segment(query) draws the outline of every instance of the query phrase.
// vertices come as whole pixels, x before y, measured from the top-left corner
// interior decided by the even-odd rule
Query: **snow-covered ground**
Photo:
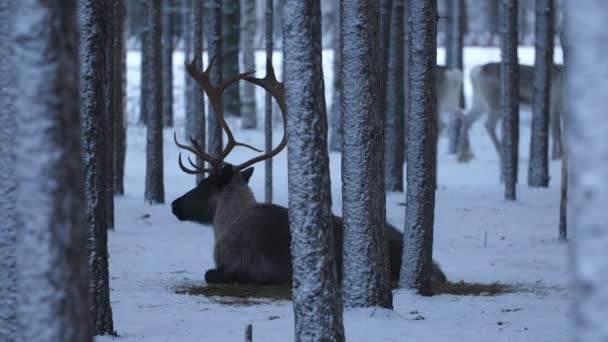
[[[465,296],[443,295],[422,297],[397,289],[394,294],[395,311],[377,310],[345,310],[346,337],[350,341],[565,341],[568,336],[568,306],[566,245],[557,241],[560,173],[560,162],[551,162],[551,185],[549,189],[529,189],[525,184],[528,162],[530,114],[522,113],[522,134],[520,146],[520,182],[517,203],[503,201],[503,188],[498,182],[498,164],[494,149],[481,124],[476,124],[471,131],[471,141],[476,157],[468,164],[457,163],[454,156],[447,154],[446,138],[440,140],[434,253],[451,281],[518,284],[521,292],[494,296]],[[172,141],[173,129],[166,129],[164,147],[166,204],[150,206],[143,201],[145,166],[145,128],[136,124],[138,115],[139,55],[130,51],[128,58],[128,93],[129,129],[125,186],[127,195],[116,199],[116,231],[110,233],[110,271],[115,328],[119,334],[118,341],[242,341],[245,325],[254,324],[254,341],[293,341],[293,315],[290,301],[264,302],[254,305],[226,305],[205,297],[176,294],[176,288],[204,284],[203,272],[213,266],[212,252],[213,238],[210,227],[180,222],[171,215],[170,202],[194,186],[194,178],[180,172],[177,166],[177,150]],[[287,206],[286,152],[274,158],[274,202]],[[177,133],[183,132],[183,56],[176,53],[174,65]],[[404,193],[389,193],[387,200],[387,219],[399,228],[404,226]],[[341,214],[340,154],[330,155],[334,212]],[[466,70],[477,64],[500,59],[498,49],[470,49],[465,52]],[[235,128],[236,134],[243,141],[263,147],[262,131],[245,131]],[[250,185],[257,197],[263,198],[263,166],[258,164]],[[324,60],[327,96],[331,86],[331,53],[327,52]],[[524,47],[520,52],[521,63],[533,63],[533,50]],[[240,148],[228,160],[237,161],[252,155]],[[257,54],[259,70],[263,70],[264,55]],[[111,341],[111,337],[99,337],[97,341]],[[281,130],[276,130],[275,141],[280,139]],[[274,64],[281,66],[278,53]],[[470,86],[466,84],[465,89],[470,97]]]

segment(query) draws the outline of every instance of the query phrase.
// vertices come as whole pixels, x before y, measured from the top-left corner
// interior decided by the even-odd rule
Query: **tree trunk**
[[[206,0],[207,12],[206,10],[207,33],[206,37],[208,46],[208,52],[209,60],[214,60],[210,77],[213,84],[219,84],[222,79],[223,60],[222,47],[222,0]],[[209,105],[208,110],[208,152],[217,155],[221,152],[222,146],[222,130],[219,124],[213,109]],[[219,104],[223,107],[223,103]]]
[[[436,28],[437,4],[435,0],[411,0],[408,9],[410,17],[409,21],[410,43],[412,47],[409,64],[409,99],[407,135],[408,139],[407,160],[407,185],[405,215],[406,219],[404,233],[405,239],[401,276],[402,287],[415,289],[422,295],[432,294],[431,285],[432,253],[435,197],[435,163],[436,141],[435,137],[436,123],[436,91],[435,87],[436,69]]]
[[[585,341],[596,342],[608,340],[608,332],[603,318],[608,315],[606,277],[608,270],[608,260],[605,248],[608,244],[607,215],[608,187],[604,179],[608,173],[608,145],[605,140],[608,133],[608,122],[605,109],[608,105],[608,98],[605,93],[608,77],[608,72],[604,66],[608,40],[605,28],[605,19],[608,14],[607,6],[599,6],[597,1],[584,0],[575,2],[569,1],[564,2],[565,25],[567,58],[566,77],[568,100],[568,108],[567,149],[567,156],[569,160],[569,190],[570,200],[569,226],[575,237],[569,242],[573,280],[573,294],[571,306],[572,341]]]
[[[341,294],[338,286],[333,237],[331,206],[331,195],[327,138],[328,129],[325,108],[321,45],[321,16],[319,0],[286,0],[283,26],[284,38],[286,102],[287,106],[289,217],[292,239],[293,289],[293,301],[295,321],[295,341],[344,341]]]
[[[445,66],[452,68],[456,68],[463,72],[463,46],[465,5],[464,0],[450,0],[447,4],[448,18],[446,28],[446,59]],[[458,150],[462,122],[461,117],[458,113],[450,113],[451,117],[448,123],[448,152],[452,154],[456,154]],[[464,107],[464,95],[461,90],[461,107]],[[442,116],[445,113],[437,113]]]
[[[266,0],[265,19],[265,47],[267,60],[272,62],[274,49],[273,42],[273,0]],[[272,119],[273,107],[272,98],[269,92],[265,92],[265,113],[264,117],[265,127],[265,153],[269,153],[272,149],[272,135],[273,131],[272,126]],[[272,203],[273,191],[273,167],[272,158],[267,158],[264,163],[265,169],[265,203]]]
[[[407,141],[407,135],[409,99],[409,63],[411,56],[411,47],[409,33],[409,2],[404,2],[404,69],[404,84],[405,88],[404,101],[404,143],[403,141],[404,156],[403,160],[405,161],[407,156],[407,150],[408,146]]]
[[[19,228],[17,232],[18,312],[19,340],[31,342],[79,341],[86,342],[93,341],[89,326],[87,292],[88,285],[86,247],[86,232],[79,108],[78,25],[76,1],[46,2],[23,0],[11,11],[18,25],[14,35],[15,56],[14,60],[16,80],[14,87],[16,124],[15,142],[16,150],[16,217]]]
[[[255,1],[243,1],[242,15],[241,19],[243,23],[241,31],[243,64],[244,71],[251,71],[255,70],[255,50],[254,41],[256,33]],[[257,123],[255,93],[255,86],[248,82],[244,82],[241,100],[241,110],[243,118],[242,123],[242,127],[246,129],[256,129]]]
[[[162,20],[163,24],[162,31],[162,42],[163,86],[163,127],[173,127],[173,75],[172,70],[173,60],[172,56],[173,52],[173,32],[172,11],[174,4],[174,0],[164,0],[162,8]]]
[[[148,111],[147,107],[149,94],[145,90],[146,85],[149,81],[147,71],[150,67],[145,63],[148,63],[149,59],[145,45],[146,45],[148,29],[147,24],[144,23],[140,31],[141,53],[140,82],[140,108],[139,123],[142,124],[147,125],[147,119]],[[147,0],[139,0],[137,8],[145,19],[148,15],[149,8]]]
[[[103,151],[102,173],[103,177],[103,184],[105,211],[106,228],[114,231],[114,164],[114,144],[115,138],[113,121],[117,103],[113,93],[116,87],[114,80],[115,69],[117,66],[114,61],[115,55],[114,51],[115,27],[114,23],[109,18],[114,15],[115,1],[111,1],[99,8],[105,12],[98,14],[101,16],[93,20],[102,20],[99,24],[105,25],[98,29],[106,31],[100,34],[104,40],[99,44],[105,49],[103,50],[104,56],[99,60],[104,68],[98,68],[99,72],[105,73],[103,80],[104,84],[102,89],[105,93],[99,98],[105,102],[105,109],[99,113],[102,114],[100,123],[104,141],[102,145]],[[86,3],[90,0],[80,0]]]
[[[94,335],[114,334],[110,296],[108,264],[107,230],[109,226],[107,207],[108,196],[113,197],[113,193],[108,194],[106,181],[107,164],[106,153],[109,148],[105,132],[112,121],[108,120],[110,113],[105,112],[112,107],[106,104],[110,101],[112,87],[108,87],[112,81],[113,69],[107,65],[113,63],[112,58],[108,59],[106,54],[112,50],[113,30],[105,31],[110,24],[107,9],[113,5],[93,0],[80,0],[80,19],[81,73],[80,77],[81,107],[81,129],[84,160],[85,200],[88,244],[89,302],[90,325]]]
[[[161,0],[154,0],[149,4],[146,16],[146,41],[144,42],[147,71],[145,70],[147,81],[143,86],[142,90],[148,94],[146,107],[148,124],[147,133],[145,200],[151,204],[156,203],[164,203],[163,156],[162,105],[162,66],[161,29],[162,25],[161,20]]]
[[[548,156],[549,133],[550,94],[553,65],[553,0],[536,0],[535,47],[534,90],[534,99],[532,121],[529,168],[528,173],[528,185],[532,187],[548,187],[549,183]]]
[[[184,66],[184,109],[185,113],[184,136],[187,138],[195,135],[194,118],[195,113],[194,108],[193,92],[196,87],[195,82],[189,75]],[[184,58],[185,62],[190,62],[193,56],[192,49],[193,30],[192,26],[193,6],[192,0],[183,0],[183,16],[182,20],[184,23]]]
[[[502,60],[501,67],[501,87],[500,100],[502,123],[502,139],[501,146],[502,154],[501,159],[502,173],[505,183],[505,200],[516,200],[516,187],[518,176],[519,119],[519,77],[517,27],[518,0],[501,0],[501,56]]]
[[[240,20],[240,9],[239,0],[221,0],[222,4],[222,17],[223,23],[222,34],[223,40],[222,51],[223,55],[222,74],[223,77],[230,77],[239,74],[239,60]],[[226,116],[241,116],[240,109],[241,111],[240,91],[239,86],[235,85],[226,89],[223,98],[223,108]]]
[[[16,273],[15,237],[17,225],[15,214],[16,186],[15,162],[16,158],[15,147],[15,113],[13,88],[15,84],[15,76],[13,72],[13,51],[14,47],[11,35],[13,28],[13,19],[14,0],[0,2],[0,75],[0,130],[0,188],[0,238],[0,273],[2,277],[0,284],[0,341],[15,342],[19,341],[17,334],[17,323],[16,312],[17,308],[16,295],[17,290]]]
[[[194,112],[190,114],[189,131],[189,137],[193,137],[198,141],[200,146],[204,150],[206,146],[206,131],[205,108],[205,100],[203,91],[196,82],[191,82],[191,97],[192,105],[190,109]],[[196,0],[193,4],[190,24],[192,30],[191,34],[193,55],[196,65],[199,70],[203,70],[203,60],[202,56],[203,48],[203,22],[204,8],[201,1]],[[195,161],[199,167],[204,168],[204,160],[197,156]],[[196,174],[196,185],[205,178],[205,174]]]
[[[115,102],[115,108],[112,120],[114,127],[114,159],[113,164],[114,170],[113,174],[114,180],[114,195],[124,195],[124,175],[126,151],[126,135],[127,131],[126,116],[126,52],[125,31],[126,1],[118,0],[120,1],[113,1],[113,10],[110,19],[114,26],[113,55],[112,60],[114,64],[113,83],[113,94]]]
[[[404,90],[404,4],[403,0],[393,0],[393,9],[391,19],[389,56],[388,63],[388,69],[386,105],[386,118],[384,126],[384,141],[385,175],[384,179],[387,191],[403,191],[404,135]]]
[[[392,307],[392,295],[390,283],[384,210],[384,194],[377,191],[384,179],[376,175],[379,156],[377,152],[383,149],[375,145],[382,144],[383,122],[379,104],[381,102],[379,89],[378,66],[374,61],[378,60],[378,7],[374,1],[342,1],[341,16],[342,54],[343,62],[342,78],[343,82],[342,106],[343,120],[342,189],[344,224],[344,267],[343,288],[345,305],[352,307],[368,307],[373,306]],[[394,10],[402,12],[403,4],[402,0],[394,0]],[[403,17],[395,13],[392,27],[402,26],[399,20]],[[361,27],[361,21],[368,24]],[[403,71],[391,70],[398,74]],[[402,40],[401,36],[392,40]]]
[[[331,30],[332,38],[332,45],[334,57],[333,62],[333,69],[334,73],[333,77],[332,94],[332,104],[330,110],[330,124],[329,145],[330,151],[339,152],[342,150],[342,137],[343,133],[342,128],[341,97],[341,85],[342,81],[341,70],[342,66],[341,61],[340,24],[340,0],[331,0],[335,13],[333,22],[333,26]]]

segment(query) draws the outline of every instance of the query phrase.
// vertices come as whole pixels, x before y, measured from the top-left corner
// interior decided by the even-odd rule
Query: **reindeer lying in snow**
[[[459,159],[466,159],[466,156],[471,154],[468,142],[468,131],[472,124],[487,112],[485,127],[500,158],[500,142],[496,132],[496,125],[501,116],[500,101],[500,63],[489,63],[476,66],[471,70],[470,75],[473,92],[473,102],[472,107],[465,116],[465,120],[462,126],[461,143],[459,150]],[[552,152],[552,158],[557,159],[561,157],[561,128],[560,121],[563,109],[562,98],[562,83],[561,79],[562,71],[561,65],[554,65],[551,73],[550,108],[549,117],[553,143]],[[521,105],[529,106],[533,103],[534,91],[534,67],[527,65],[519,65],[519,101]]]
[[[285,104],[283,84],[277,81],[270,65],[268,74],[264,79],[252,78],[250,73],[242,74],[213,86],[209,79],[209,67],[203,72],[197,69],[193,62],[187,65],[188,72],[199,84],[207,95],[217,118],[227,137],[227,144],[218,156],[212,156],[205,152],[195,140],[191,139],[192,146],[180,144],[174,135],[176,145],[194,154],[211,165],[209,169],[196,166],[189,158],[192,169],[186,168],[179,157],[179,167],[188,174],[209,173],[209,177],[200,182],[194,189],[172,202],[172,211],[179,220],[188,220],[205,224],[212,223],[214,234],[214,257],[216,268],[208,270],[205,274],[206,283],[287,284],[291,284],[292,276],[291,253],[291,238],[287,209],[278,205],[258,203],[248,185],[249,180],[253,172],[251,165],[274,156],[283,150],[287,143],[285,132],[279,145],[269,152],[237,165],[227,164],[224,160],[235,146],[255,148],[236,141],[223,116],[220,104],[222,93],[229,85],[243,79],[262,87],[278,102],[285,122]],[[387,224],[388,240],[388,250],[392,280],[398,280],[400,270],[403,246],[403,235],[394,227]],[[335,250],[340,280],[342,272],[343,223],[341,218],[333,216]],[[433,262],[432,281],[440,283],[445,282],[446,278],[439,266]]]

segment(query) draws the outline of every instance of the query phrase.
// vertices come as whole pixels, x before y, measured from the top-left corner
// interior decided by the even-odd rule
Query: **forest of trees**
[[[148,212],[171,210],[165,203],[166,132],[171,132],[176,144],[197,156],[188,169],[178,157],[181,170],[197,175],[196,185],[211,185],[215,197],[254,197],[250,190],[237,192],[234,184],[247,186],[251,172],[223,161],[235,146],[263,152],[236,139],[227,124],[240,123],[239,132],[257,130],[264,136],[264,154],[247,163],[265,160],[264,203],[273,203],[273,165],[272,158],[287,145],[287,182],[288,228],[295,341],[346,341],[343,308],[393,308],[393,288],[409,289],[414,295],[433,296],[438,266],[432,261],[439,165],[438,148],[445,69],[437,65],[437,47],[445,45],[447,69],[462,75],[464,46],[498,46],[501,54],[492,79],[498,91],[482,95],[496,101],[496,111],[487,115],[501,122],[501,136],[492,136],[500,166],[495,175],[504,182],[504,200],[524,203],[517,194],[520,134],[519,105],[530,92],[533,109],[527,186],[548,188],[550,129],[564,130],[565,141],[553,139],[556,157],[562,157],[562,178],[559,238],[569,244],[574,283],[572,325],[577,340],[598,341],[608,338],[602,319],[606,314],[604,276],[608,267],[606,221],[602,209],[608,194],[601,176],[608,174],[607,125],[603,93],[608,85],[603,55],[608,38],[601,25],[608,10],[595,8],[593,0],[582,0],[580,5],[555,0],[408,0],[287,0],[125,1],[72,0],[59,3],[8,0],[0,3],[0,286],[0,341],[92,341],[95,335],[116,335],[112,306],[111,270],[109,266],[109,234],[122,229],[115,221],[115,196],[124,196],[127,135],[127,49],[141,54],[138,122],[129,123],[145,134],[145,166],[137,177],[145,180],[145,193],[136,194]],[[398,277],[391,283],[390,231],[387,222],[387,190],[404,198]],[[465,112],[461,77],[456,88],[459,113],[454,113],[448,127],[451,153],[459,153],[476,117]],[[184,52],[184,122],[176,120],[173,63],[175,52]],[[273,149],[273,98],[282,110],[287,139]],[[535,65],[527,69],[518,62],[518,46],[534,44]],[[333,51],[333,84],[326,84],[323,66],[323,48]],[[333,217],[331,183],[341,183],[340,201],[343,219]],[[267,58],[267,79],[252,78],[257,53]],[[282,51],[282,83],[276,81],[272,61],[276,51]],[[330,179],[330,161],[334,156],[341,159],[340,179]],[[568,110],[562,118],[553,116],[557,92]],[[564,67],[553,65],[555,47],[564,47]],[[264,104],[256,104],[256,84],[266,90]],[[265,222],[261,217],[235,215],[236,219]],[[331,87],[332,106],[326,106],[326,87]],[[532,81],[526,94],[520,80]],[[216,228],[214,239],[227,238]],[[178,134],[190,143],[178,144]],[[246,336],[253,339],[250,324]]]

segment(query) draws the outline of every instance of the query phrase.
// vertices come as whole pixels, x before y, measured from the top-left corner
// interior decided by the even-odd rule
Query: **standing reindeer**
[[[232,132],[225,120],[221,106],[221,97],[224,90],[229,86],[243,79],[264,88],[278,102],[285,125],[286,108],[283,84],[277,81],[272,67],[268,61],[268,75],[262,79],[251,77],[251,73],[245,73],[223,81],[217,87],[211,84],[209,74],[212,62],[204,72],[197,69],[193,62],[186,65],[187,71],[197,82],[208,97],[217,119],[227,137],[227,144],[217,157],[205,152],[195,139],[190,138],[192,146],[180,144],[174,134],[175,145],[190,152],[209,163],[210,168],[201,168],[188,158],[192,169],[184,166],[180,153],[179,164],[181,170],[189,174],[209,173],[194,189],[172,202],[172,211],[179,220],[186,220],[213,224],[214,238],[214,258],[217,267],[209,270],[204,274],[207,283],[282,284],[291,284],[292,276],[291,253],[291,237],[287,209],[278,205],[258,203],[248,185],[249,180],[253,172],[252,164],[271,158],[281,152],[288,142],[285,132],[279,144],[271,151],[237,165],[232,165],[224,161],[235,146],[242,146],[261,152],[253,147],[236,141]],[[392,281],[398,281],[403,247],[403,235],[394,227],[387,224],[388,236],[388,250]],[[339,276],[341,280],[342,269],[343,223],[341,218],[333,216],[335,250]],[[445,282],[446,278],[438,265],[434,262],[432,280],[439,283]]]
[[[490,63],[473,67],[470,76],[473,92],[473,103],[472,107],[465,116],[465,123],[462,127],[461,140],[459,151],[459,159],[472,154],[468,143],[468,131],[472,124],[487,112],[485,127],[500,159],[500,143],[496,131],[497,123],[501,116],[500,101],[500,63]],[[552,151],[552,159],[559,159],[561,155],[561,112],[563,107],[561,89],[562,65],[554,65],[552,69],[550,96],[550,126],[553,140]],[[519,65],[519,101],[521,105],[529,106],[533,103],[534,89],[534,67],[527,65]]]

